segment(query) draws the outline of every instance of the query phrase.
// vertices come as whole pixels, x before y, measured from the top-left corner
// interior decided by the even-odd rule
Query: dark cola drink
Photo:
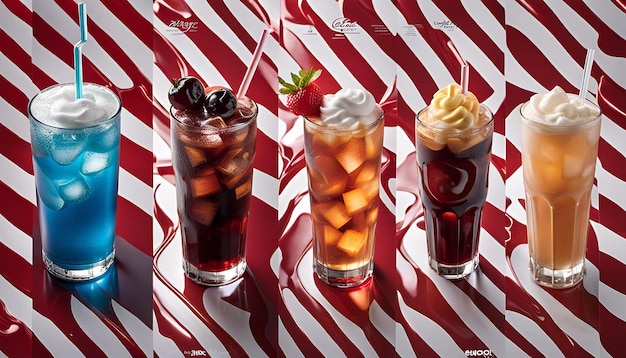
[[[252,192],[252,179],[255,154],[257,105],[249,98],[239,98],[235,113],[228,118],[207,115],[206,111],[171,110],[172,156],[176,182],[177,206],[180,219],[183,245],[183,263],[186,274],[196,282],[209,285],[219,285],[231,282],[242,276],[246,267],[245,254],[249,209]]]
[[[465,277],[475,270],[478,264],[478,250],[482,210],[486,199],[488,186],[488,174],[492,141],[493,127],[492,115],[486,107],[480,106],[479,115],[485,117],[480,121],[483,125],[460,132],[453,133],[430,127],[420,121],[418,114],[416,143],[420,193],[423,207],[430,266],[443,277],[454,279]]]

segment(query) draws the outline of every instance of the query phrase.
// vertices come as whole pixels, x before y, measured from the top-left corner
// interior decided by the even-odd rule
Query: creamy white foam
[[[556,126],[565,126],[587,122],[599,116],[600,112],[599,108],[581,99],[576,95],[566,93],[561,87],[557,86],[548,92],[536,94],[531,97],[527,104],[522,107],[522,115],[526,118],[536,122]]]
[[[346,88],[340,90],[335,94],[324,94],[322,106],[320,108],[322,124],[326,126],[337,127],[352,129],[363,128],[375,122],[380,116],[380,112],[373,96],[367,90]]]
[[[91,126],[106,121],[114,115],[119,108],[119,102],[116,96],[110,90],[105,87],[89,83],[83,84],[83,98],[79,99],[75,98],[75,84],[66,84],[52,87],[39,93],[32,101],[30,108],[31,114],[38,120],[43,123],[60,128],[81,128]]]

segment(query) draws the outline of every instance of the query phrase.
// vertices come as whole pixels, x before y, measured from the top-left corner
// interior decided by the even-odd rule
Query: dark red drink
[[[482,211],[487,195],[489,169],[493,127],[490,112],[482,105],[480,115],[489,116],[485,120],[485,126],[480,128],[471,128],[467,131],[443,133],[442,129],[428,128],[418,120],[417,139],[417,157],[419,172],[420,196],[423,204],[430,265],[433,269],[446,278],[461,278],[474,271],[478,263],[478,248]]]
[[[206,116],[206,112],[172,109],[171,119],[173,164],[176,178],[177,206],[180,219],[183,244],[184,269],[188,276],[198,282],[211,285],[228,283],[240,277],[246,269],[245,249],[249,208],[252,190],[252,178],[256,139],[256,124],[257,106],[252,100],[245,98],[238,100],[236,112],[228,118]]]

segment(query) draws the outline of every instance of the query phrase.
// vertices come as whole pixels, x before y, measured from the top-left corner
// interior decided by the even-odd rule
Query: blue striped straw
[[[82,59],[82,46],[86,43],[87,39],[87,34],[86,7],[86,3],[78,3],[78,9],[80,32],[80,41],[74,45],[74,62],[75,76],[76,94],[76,98],[79,99],[83,97],[83,82]]]

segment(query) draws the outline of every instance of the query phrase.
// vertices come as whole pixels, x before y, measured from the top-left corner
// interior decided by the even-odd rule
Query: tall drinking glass
[[[423,119],[429,110],[429,106],[418,113],[416,127],[416,143],[420,198],[424,208],[429,264],[439,275],[449,279],[459,279],[472,273],[478,267],[479,255],[478,251],[482,212],[487,195],[489,170],[493,130],[493,115],[486,106],[480,104],[478,112],[480,127],[470,127],[458,131],[451,128],[444,128],[433,125]]]
[[[361,129],[352,129],[325,126],[315,119],[305,118],[304,138],[314,236],[313,243],[314,269],[320,279],[331,286],[342,287],[349,287],[357,285],[371,276],[373,269],[374,238],[378,213],[381,159],[383,143],[384,115],[382,109],[378,108],[380,115],[375,122]]]
[[[525,116],[523,111],[528,102],[521,106],[522,161],[526,201],[527,225],[531,276],[541,285],[554,288],[563,288],[572,286],[581,281],[584,275],[584,262],[589,221],[590,199],[594,178],[600,131],[601,116],[599,108],[590,102],[586,102],[588,106],[595,108],[598,115],[594,115],[579,123],[564,125],[551,125],[539,122]]]
[[[94,99],[100,117],[94,122],[87,122],[86,113],[82,105],[75,107],[73,112],[62,113],[61,117],[55,118],[51,113],[56,112],[60,102],[71,99],[75,92],[75,84],[62,84],[51,86],[38,93],[28,104],[32,152],[37,194],[43,258],[47,270],[52,274],[65,280],[88,280],[102,275],[113,264],[118,178],[121,106],[119,98],[109,88],[91,83],[84,83],[84,98]]]
[[[187,276],[196,282],[208,285],[220,285],[235,281],[244,274],[246,267],[245,257],[249,210],[252,193],[252,180],[256,142],[256,122],[258,110],[255,102],[248,98],[239,98],[235,115],[226,119],[219,117],[205,119],[202,111],[194,112],[171,108],[172,155],[176,184],[177,206],[180,219],[183,244],[183,267]]]

